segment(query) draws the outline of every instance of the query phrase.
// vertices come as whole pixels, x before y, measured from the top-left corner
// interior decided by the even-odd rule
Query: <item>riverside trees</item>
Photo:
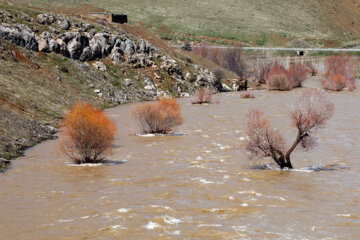
[[[293,168],[290,158],[290,156],[297,146],[300,146],[305,149],[312,148],[315,144],[315,140],[312,135],[313,131],[324,126],[329,118],[333,115],[334,109],[334,105],[326,99],[322,93],[314,88],[303,93],[296,105],[290,112],[290,116],[292,124],[297,130],[297,135],[290,148],[286,148],[284,139],[278,131],[272,127],[269,121],[263,117],[263,113],[258,110],[251,111],[249,115],[247,129],[247,142],[246,149],[255,156],[267,157],[271,157],[280,167],[282,169],[286,167],[290,169]]]

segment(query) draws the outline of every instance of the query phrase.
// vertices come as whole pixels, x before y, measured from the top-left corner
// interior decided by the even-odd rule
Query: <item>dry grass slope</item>
[[[173,1],[163,0],[142,1],[108,0],[99,1],[95,0],[82,1],[28,0],[12,0],[19,2],[45,7],[56,7],[61,11],[65,8],[78,7],[84,3],[109,11],[129,14],[131,22],[141,22],[155,28],[165,37],[177,37],[204,36],[214,40],[220,38],[239,40],[246,43],[259,45],[274,44],[283,44],[292,39],[299,39],[312,40],[317,39],[341,41],[345,39],[360,37],[360,2],[352,0],[333,1],[323,0],[305,0],[301,1],[293,0],[230,0],[222,1],[210,0],[206,1],[184,0]]]

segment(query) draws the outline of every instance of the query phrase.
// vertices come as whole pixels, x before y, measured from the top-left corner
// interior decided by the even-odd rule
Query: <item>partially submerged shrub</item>
[[[250,99],[255,98],[254,94],[253,94],[250,92],[245,92],[247,93],[242,93],[241,96],[241,98],[246,99]]]
[[[103,160],[110,150],[117,130],[115,123],[108,118],[103,112],[102,110],[94,108],[90,103],[83,103],[79,102],[72,108],[70,112],[65,115],[62,123],[64,127],[64,137],[62,141],[62,151],[75,162],[78,163],[95,163]]]
[[[275,90],[288,91],[294,88],[301,87],[304,80],[305,82],[306,78],[306,69],[304,65],[295,63],[290,66],[289,70],[287,70],[281,65],[276,66],[273,68],[266,74],[265,79],[267,86],[267,88],[271,90]]]
[[[260,84],[266,83],[266,81],[265,79],[268,73],[274,68],[281,65],[278,59],[274,58],[269,58],[265,59],[257,59],[257,60],[254,71],[256,81]]]
[[[191,101],[193,105],[194,104],[198,104],[211,103],[212,101],[212,93],[211,89],[207,88],[201,88],[197,90],[192,97]]]
[[[139,133],[143,134],[156,133],[165,134],[171,131],[175,127],[179,126],[184,122],[184,118],[181,114],[181,108],[175,99],[161,99],[156,102],[145,103],[139,104],[132,110],[132,116],[138,128]]]
[[[265,78],[267,86],[268,89],[273,90],[280,90],[287,91],[293,88],[293,83],[291,82],[291,78],[287,70],[282,66],[276,66],[268,72]]]
[[[346,80],[344,76],[340,74],[329,74],[326,78],[326,79],[322,84],[323,88],[328,90],[335,91],[342,91],[346,86]]]
[[[354,75],[353,65],[348,57],[342,56],[330,56],[325,60],[326,68],[325,80],[323,83],[323,88],[328,90],[335,91],[342,91],[345,87],[352,92],[356,87]]]
[[[334,109],[334,105],[330,102],[316,89],[312,89],[303,93],[296,105],[290,112],[290,117],[293,125],[297,131],[297,135],[295,140],[288,150],[285,147],[285,141],[278,131],[273,128],[267,119],[263,118],[263,113],[257,110],[254,110],[250,112],[248,120],[247,133],[247,150],[253,154],[253,156],[270,157],[282,168],[293,168],[292,164],[289,157],[299,144],[304,149],[312,148],[315,144],[315,140],[312,136],[313,131],[324,126],[329,118],[333,115]]]
[[[302,87],[302,83],[306,80],[306,75],[307,71],[305,66],[303,64],[297,63],[293,63],[295,64],[291,64],[288,71],[291,78],[292,78],[291,81],[293,86],[291,87],[295,88],[298,87]]]

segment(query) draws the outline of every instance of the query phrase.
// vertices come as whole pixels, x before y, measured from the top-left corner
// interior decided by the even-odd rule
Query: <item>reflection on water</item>
[[[164,136],[129,136],[129,114],[133,105],[124,105],[107,111],[118,124],[119,130],[111,160],[118,161],[123,164],[106,164],[82,166],[74,166],[55,150],[59,141],[48,141],[28,151],[27,156],[13,162],[12,169],[1,175],[0,239],[326,239],[360,239],[360,190],[359,185],[360,175],[359,163],[360,109],[356,103],[360,101],[359,90],[353,92],[325,93],[335,103],[336,113],[324,129],[320,129],[316,134],[319,139],[318,147],[309,152],[296,151],[292,157],[296,171],[263,170],[252,166],[242,148],[245,138],[244,133],[247,112],[254,107],[263,110],[276,127],[280,128],[290,143],[295,136],[286,109],[294,103],[303,89],[297,89],[290,92],[255,91],[255,100],[241,99],[239,93],[220,94],[214,98],[221,103],[204,106],[191,104],[188,99],[180,99],[186,123],[176,130],[184,135]],[[318,81],[306,81],[305,86],[319,86]],[[319,171],[321,166],[330,171]],[[274,167],[270,160],[267,166]]]

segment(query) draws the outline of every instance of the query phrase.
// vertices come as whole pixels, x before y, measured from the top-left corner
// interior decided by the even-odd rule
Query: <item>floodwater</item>
[[[296,171],[264,170],[253,168],[256,163],[251,162],[243,148],[247,114],[250,109],[257,108],[264,111],[275,127],[280,128],[290,145],[296,133],[289,123],[288,110],[305,88],[320,86],[316,80],[308,80],[304,88],[286,92],[254,91],[256,99],[240,99],[240,93],[227,93],[214,96],[218,104],[202,105],[191,105],[189,99],[180,100],[186,122],[176,130],[187,135],[177,136],[129,136],[129,130],[131,105],[124,105],[106,111],[117,122],[119,129],[111,160],[124,162],[116,165],[82,166],[71,165],[57,150],[58,140],[45,142],[27,151],[26,156],[14,161],[10,170],[0,176],[0,239],[8,240],[45,239],[212,239],[360,239],[360,139],[360,91],[332,93],[325,93],[334,102],[336,110],[326,127],[316,132],[319,142],[317,147],[308,152],[298,150],[291,156]],[[327,171],[313,171],[314,167],[327,167]]]

